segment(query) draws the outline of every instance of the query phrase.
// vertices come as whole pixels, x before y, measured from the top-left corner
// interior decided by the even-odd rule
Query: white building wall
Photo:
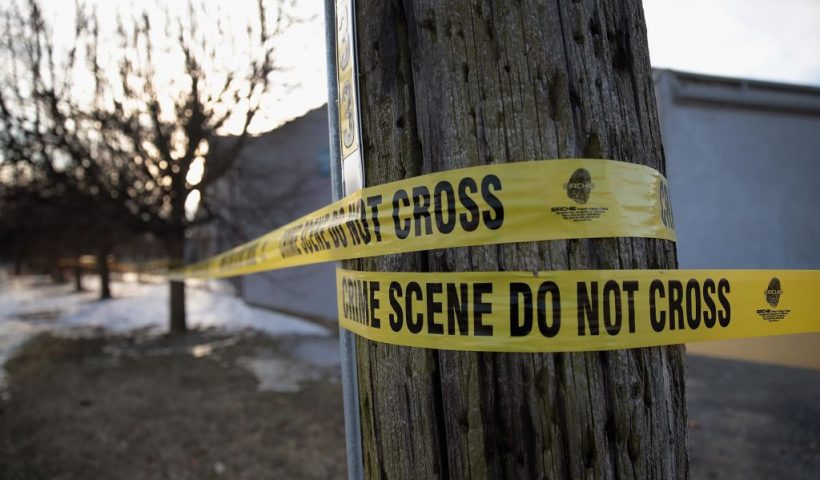
[[[671,198],[676,224],[680,268],[771,268],[820,269],[820,105],[820,89],[796,86],[707,77],[670,71],[657,71],[656,85]]]
[[[327,114],[325,107],[321,107],[251,141],[243,150],[237,163],[220,183],[222,215],[226,220],[217,223],[222,250],[253,239],[330,203],[332,199],[329,171]],[[241,295],[248,303],[321,320],[336,320],[335,275],[335,263],[320,264],[266,272],[239,277],[235,281]]]

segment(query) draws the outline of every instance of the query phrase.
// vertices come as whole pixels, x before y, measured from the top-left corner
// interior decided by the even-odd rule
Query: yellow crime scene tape
[[[452,350],[507,352],[560,352],[610,350],[685,343],[701,341],[789,334],[820,331],[820,271],[730,270],[608,270],[525,272],[392,273],[355,271],[338,269],[337,274],[338,309],[341,326],[370,340],[399,345]]]
[[[674,226],[668,199],[667,179],[650,167],[603,159],[563,159],[470,167],[425,175],[362,189],[252,241],[219,255],[169,272],[171,278],[225,277],[315,263],[441,248],[570,238],[643,237],[675,240]]]
[[[370,340],[416,347],[471,351],[526,352],[591,351],[642,347],[702,341],[820,331],[820,271],[731,270],[606,270],[523,272],[388,273],[337,270],[337,290],[340,326]],[[353,194],[234,249],[166,274],[172,278],[217,278],[330,261],[450,247],[576,238],[641,237],[676,240],[666,178],[649,167],[602,159],[563,159],[471,167],[432,174],[358,190]]]

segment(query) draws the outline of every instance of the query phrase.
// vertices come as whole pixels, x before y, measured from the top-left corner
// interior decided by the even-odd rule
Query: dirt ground
[[[346,472],[341,388],[338,367],[332,363],[307,365],[299,356],[301,342],[339,342],[334,336],[322,339],[273,339],[256,333],[231,337],[211,332],[195,332],[183,338],[126,336],[65,339],[43,334],[30,342],[21,354],[7,363],[10,389],[6,399],[0,402],[0,479],[246,479],[279,478],[296,479],[343,478]],[[251,371],[259,368],[280,375],[276,379],[257,378]],[[259,387],[272,387],[281,391],[260,391]]]
[[[254,333],[232,335],[202,330],[181,338],[140,335],[110,336],[93,335],[71,339],[40,335],[6,365],[9,375],[10,395],[0,402],[0,480],[69,479],[287,479],[344,478],[346,474],[341,391],[336,337],[271,337]],[[820,463],[820,371],[694,356],[688,358],[689,447],[692,479],[815,479]]]
[[[820,478],[820,371],[807,369],[690,355],[688,359],[687,397],[690,427],[688,440],[692,479],[741,480],[796,480]]]

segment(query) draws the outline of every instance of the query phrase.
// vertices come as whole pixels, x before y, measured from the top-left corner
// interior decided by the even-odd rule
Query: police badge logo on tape
[[[571,176],[568,182],[564,186],[568,197],[572,200],[579,204],[586,204],[589,199],[591,191],[594,189],[594,184],[592,181],[590,173],[585,168],[578,168]]]
[[[772,308],[760,309],[755,312],[763,319],[770,322],[776,322],[785,318],[790,312],[790,310],[777,308],[780,303],[783,293],[783,289],[780,281],[777,277],[773,277],[769,282],[764,294],[765,302]]]
[[[571,175],[567,183],[562,185],[565,190],[567,197],[579,205],[585,205],[590,199],[592,191],[596,188],[589,171],[584,168],[578,168]],[[588,222],[597,219],[609,210],[607,207],[581,207],[573,205],[552,207],[550,211],[554,214],[559,215],[565,220],[577,222]]]
[[[779,279],[777,277],[773,277],[769,283],[765,294],[767,303],[773,308],[777,307],[779,302],[782,291]]]

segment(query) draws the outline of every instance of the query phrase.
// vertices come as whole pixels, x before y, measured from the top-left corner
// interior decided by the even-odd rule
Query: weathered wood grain
[[[579,156],[610,158],[665,170],[642,9],[639,0],[467,1],[357,0],[357,31],[366,185],[374,185],[420,174],[472,165]],[[386,345],[358,339],[358,368],[366,475],[370,478],[605,478],[687,478],[684,347],[671,347],[570,354],[501,354],[437,351]],[[351,268],[385,271],[426,271],[675,268],[675,244],[657,240],[624,238],[527,243],[463,248],[383,257],[349,262]]]

